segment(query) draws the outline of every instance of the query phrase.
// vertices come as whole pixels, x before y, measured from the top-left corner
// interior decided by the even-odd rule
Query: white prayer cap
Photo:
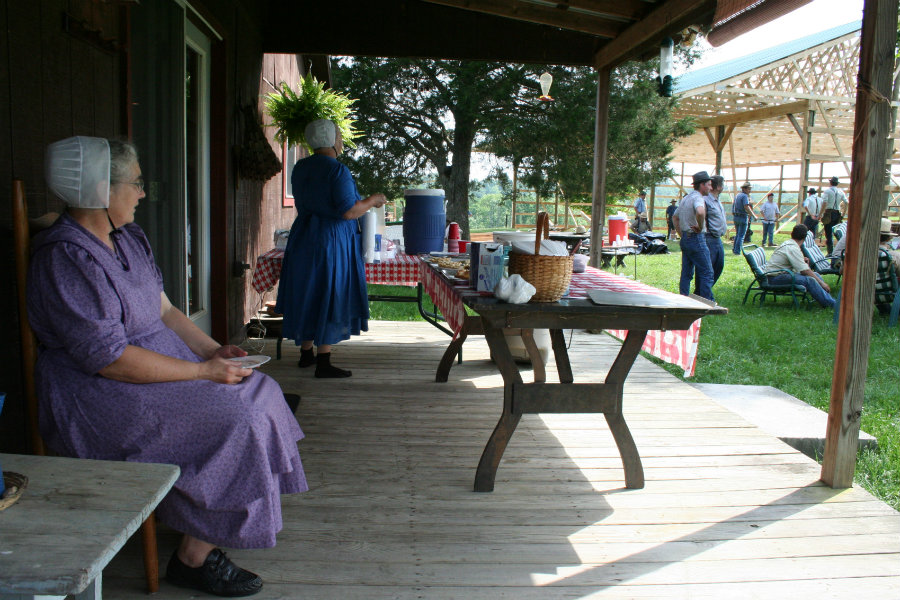
[[[110,153],[108,141],[103,138],[76,136],[52,143],[47,148],[45,158],[45,177],[48,187],[69,206],[79,208],[109,208],[110,168]]]
[[[307,145],[314,150],[320,148],[328,148],[334,146],[336,138],[336,127],[332,121],[325,119],[318,119],[308,124],[304,131],[304,135]]]

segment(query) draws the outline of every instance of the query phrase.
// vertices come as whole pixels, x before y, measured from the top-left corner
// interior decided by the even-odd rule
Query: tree
[[[346,160],[355,174],[360,187],[370,193],[380,189],[393,198],[401,195],[403,189],[417,182],[444,188],[448,202],[448,218],[459,223],[465,237],[469,233],[468,202],[471,153],[477,137],[490,121],[515,108],[526,69],[519,65],[474,61],[442,61],[418,59],[355,58],[337,62],[333,71],[334,85],[356,100],[357,126],[364,136],[358,141],[359,150],[349,155]]]
[[[346,158],[366,194],[379,190],[398,198],[406,186],[422,183],[444,188],[448,202],[448,218],[459,223],[464,236],[469,234],[468,203],[471,153],[476,143],[522,169],[522,183],[544,198],[558,187],[570,198],[590,196],[593,162],[596,73],[590,68],[553,67],[555,102],[539,102],[538,76],[548,67],[472,61],[370,58],[341,59],[333,70],[334,85],[356,100],[357,125],[363,136],[358,142],[359,150]],[[657,96],[653,63],[629,63],[616,70],[611,101],[608,194],[622,195],[663,180],[669,173],[666,165],[675,139],[692,131],[685,122],[676,122],[669,116],[675,101]]]
[[[558,186],[562,194],[570,200],[590,198],[593,172],[596,72],[589,68],[554,67],[551,71],[554,77],[553,100],[541,110],[511,114],[488,129],[483,147],[516,165],[521,165],[524,171],[523,182],[546,196],[549,188]],[[656,89],[654,60],[645,63],[631,62],[623,64],[614,71],[610,97],[606,193],[614,197],[627,197],[672,175],[667,163],[677,138],[693,133],[691,122],[672,118],[675,99],[658,97]]]

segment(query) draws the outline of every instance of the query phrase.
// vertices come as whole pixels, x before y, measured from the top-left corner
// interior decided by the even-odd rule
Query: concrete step
[[[818,460],[823,457],[828,414],[802,401],[771,386],[734,385],[724,384],[690,384],[719,404],[737,414],[766,432],[772,434],[804,454]],[[877,449],[877,442],[874,437],[860,430],[859,441],[859,448]]]

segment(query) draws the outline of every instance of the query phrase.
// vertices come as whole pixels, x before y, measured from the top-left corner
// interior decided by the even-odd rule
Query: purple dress
[[[116,238],[121,258],[65,213],[53,226],[35,238],[27,291],[29,321],[42,347],[36,366],[41,432],[48,445],[60,454],[85,458],[178,464],[182,475],[156,511],[159,519],[174,529],[211,543],[234,548],[272,547],[282,525],[280,495],[308,490],[296,444],[304,436],[285,401],[278,383],[257,371],[236,386],[203,380],[142,384],[127,383],[100,376],[98,371],[116,360],[129,344],[192,362],[202,361],[160,318],[162,279],[143,231],[135,224],[126,225]]]

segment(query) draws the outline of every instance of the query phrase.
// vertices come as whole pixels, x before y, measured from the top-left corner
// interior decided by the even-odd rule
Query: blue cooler
[[[2,464],[0,464],[0,496],[1,498],[5,490],[4,480],[3,479]],[[0,392],[0,412],[1,414],[5,398],[5,393]]]
[[[409,189],[404,192],[405,206],[403,217],[403,232],[405,252],[410,255],[443,250],[444,238],[446,226],[446,216],[444,206],[444,191],[440,189]]]

